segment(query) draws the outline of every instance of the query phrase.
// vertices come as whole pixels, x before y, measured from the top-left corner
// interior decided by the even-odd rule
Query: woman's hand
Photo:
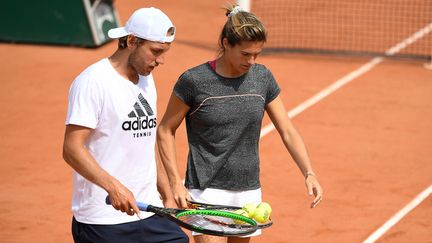
[[[305,178],[305,182],[308,192],[308,193],[310,196],[314,195],[315,197],[312,203],[311,204],[311,208],[315,208],[322,200],[323,192],[322,188],[317,179],[315,174],[311,173],[307,173]]]

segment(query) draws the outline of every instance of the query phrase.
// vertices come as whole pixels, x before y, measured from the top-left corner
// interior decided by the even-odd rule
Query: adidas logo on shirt
[[[128,115],[129,118],[133,118],[133,120],[128,120],[122,123],[122,129],[126,131],[140,131],[155,128],[157,124],[157,120],[156,117],[152,118],[148,118],[151,116],[154,116],[154,113],[147,101],[140,93],[138,97],[139,101],[134,104],[133,109]],[[151,132],[149,131],[144,133],[134,133],[134,137],[150,136]]]

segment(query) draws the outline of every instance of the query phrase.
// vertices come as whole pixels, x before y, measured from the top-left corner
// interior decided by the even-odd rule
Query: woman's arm
[[[174,199],[169,182],[167,176],[166,171],[160,159],[159,154],[159,150],[156,143],[156,152],[157,174],[157,185],[158,191],[162,199],[164,206],[164,207],[171,208],[176,208],[178,207]]]
[[[160,158],[165,168],[174,197],[175,200],[179,207],[187,208],[187,204],[186,200],[190,199],[187,191],[179,174],[176,158],[175,139],[175,134],[177,129],[183,120],[190,108],[172,93],[166,111],[158,127],[157,134],[157,140]]]
[[[314,195],[315,197],[311,205],[312,208],[318,205],[322,199],[322,195],[323,191],[314,172],[313,171],[309,156],[305,145],[300,135],[293,125],[288,116],[280,96],[279,96],[266,106],[266,110],[275,127],[280,135],[285,146],[301,171],[305,178],[305,182],[309,195]]]

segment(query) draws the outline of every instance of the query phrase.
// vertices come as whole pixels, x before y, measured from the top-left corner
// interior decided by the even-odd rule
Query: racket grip
[[[140,210],[144,211],[148,211],[149,204],[144,203],[140,202],[137,202],[137,205]]]
[[[144,203],[140,202],[136,202],[139,209],[143,211],[147,211],[147,210],[149,206],[149,204]],[[106,204],[111,205],[111,201],[108,195],[105,200]]]

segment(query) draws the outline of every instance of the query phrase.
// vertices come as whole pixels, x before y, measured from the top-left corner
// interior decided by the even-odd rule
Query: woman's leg
[[[197,235],[193,237],[195,238],[194,239],[195,243],[227,243],[227,237],[223,237],[208,235]]]
[[[252,237],[228,237],[228,239],[227,243],[249,243],[251,238]]]

